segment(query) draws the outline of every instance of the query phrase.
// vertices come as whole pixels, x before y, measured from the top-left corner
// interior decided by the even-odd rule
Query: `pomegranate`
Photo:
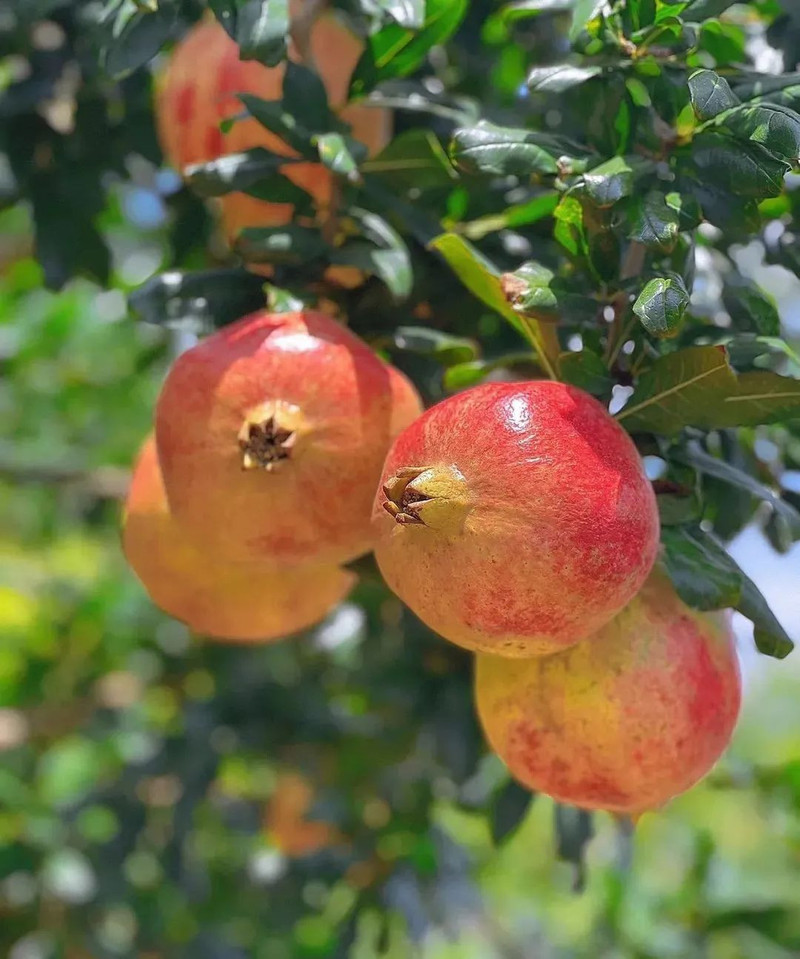
[[[231,563],[220,559],[212,552],[203,552],[190,543],[170,512],[164,489],[154,440],[152,435],[145,443],[138,459],[125,509],[123,532],[123,547],[126,557],[156,605],[197,632],[220,639],[256,641],[274,640],[305,629],[320,620],[347,595],[356,580],[353,575],[335,566],[312,566],[280,570],[266,563]]]
[[[476,704],[488,742],[520,782],[564,802],[584,808],[607,810],[636,816],[657,807],[692,786],[708,772],[728,744],[739,713],[741,684],[734,639],[727,614],[697,613],[683,604],[664,574],[657,569],[627,608],[589,640],[555,655],[518,662],[486,654],[476,657]]]
[[[267,100],[281,99],[284,65],[269,68],[255,61],[240,61],[238,46],[213,18],[200,22],[176,48],[158,83],[156,108],[159,136],[166,157],[179,170],[193,164],[209,162],[223,155],[260,147],[291,158],[297,155],[285,142],[252,119],[238,120],[226,134],[220,130],[221,121],[243,114],[244,108],[237,95],[245,92]],[[331,105],[352,128],[353,136],[364,143],[371,154],[380,151],[390,138],[390,112],[357,105],[346,105],[349,77],[363,49],[363,43],[330,12],[316,20],[310,32],[310,53],[324,83]],[[232,239],[244,226],[277,227],[292,220],[292,204],[264,202],[237,191],[222,199],[223,222],[227,235]],[[331,204],[332,174],[316,162],[289,163],[280,171],[313,196],[322,212]],[[301,59],[292,43],[288,54],[294,62]],[[295,13],[298,5],[292,2],[291,7]]]
[[[370,511],[383,460],[393,438],[419,414],[421,407],[415,389],[401,373],[381,360],[359,338],[329,316],[314,312],[274,314],[259,312],[225,327],[179,357],[166,379],[156,410],[156,437],[171,509],[187,531],[209,554],[236,560],[259,559],[277,563],[343,563],[372,549]]]
[[[659,522],[654,494],[632,440],[594,398],[562,382],[490,383],[453,396],[430,409],[399,436],[388,455],[374,509],[377,561],[388,584],[426,624],[449,640],[470,649],[514,657],[551,653],[581,640],[604,625],[634,596],[652,568],[658,544]]]

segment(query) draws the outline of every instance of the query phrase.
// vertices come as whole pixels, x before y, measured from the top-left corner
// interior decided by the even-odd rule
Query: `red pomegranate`
[[[658,544],[659,522],[655,498],[634,443],[596,399],[564,383],[538,381],[484,385],[451,397],[428,410],[399,436],[388,455],[374,509],[376,558],[389,585],[425,623],[446,638],[469,649],[516,657],[555,652],[585,638],[608,622],[637,592],[653,566]]]
[[[126,557],[156,605],[197,632],[219,639],[246,641],[268,641],[284,637],[309,627],[320,620],[347,595],[356,580],[353,575],[335,566],[314,566],[280,569],[265,563],[233,563],[222,560],[213,552],[202,551],[189,541],[169,510],[160,472],[154,439],[150,436],[144,445],[136,465],[123,519],[123,547]]]
[[[273,314],[261,311],[222,329],[179,357],[166,379],[156,410],[156,433],[161,465],[171,508],[190,536],[212,555],[237,560],[263,560],[277,564],[346,562],[372,548],[370,511],[382,463],[393,438],[419,414],[421,406],[415,389],[401,373],[381,360],[363,341],[328,315],[312,312]]]
[[[529,787],[575,806],[635,815],[653,809],[692,786],[709,771],[729,742],[738,716],[742,689],[733,635],[726,615],[697,613],[683,604],[662,572],[656,572],[624,610],[593,637],[561,653],[517,662],[487,654],[476,657],[476,703],[486,737],[515,778]]]

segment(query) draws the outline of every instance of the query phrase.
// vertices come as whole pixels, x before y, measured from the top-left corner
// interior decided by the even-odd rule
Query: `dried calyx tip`
[[[466,480],[456,466],[449,465],[432,467],[405,467],[398,469],[383,487],[384,496],[383,507],[398,524],[427,527],[443,532],[455,533],[461,528],[471,509],[471,499]]]
[[[247,470],[261,468],[271,472],[282,461],[289,458],[296,441],[296,433],[280,426],[273,415],[260,422],[245,422],[239,434],[239,446],[242,453],[242,467]]]

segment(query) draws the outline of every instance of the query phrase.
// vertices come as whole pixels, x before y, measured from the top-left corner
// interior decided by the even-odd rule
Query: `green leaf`
[[[800,158],[800,115],[787,107],[768,103],[743,105],[729,111],[717,118],[715,125],[728,130],[738,139],[759,144],[774,157],[791,164],[796,164]]]
[[[384,282],[395,299],[399,301],[404,299],[410,294],[413,283],[413,276],[410,253],[404,240],[388,222],[377,214],[360,208],[350,208],[346,214],[357,222],[362,239],[349,240],[342,246],[330,251],[331,263],[351,265],[376,276]]]
[[[662,528],[661,539],[664,549],[663,558],[665,567],[676,590],[685,603],[693,608],[704,611],[735,607],[739,601],[742,589],[742,575],[738,566],[721,545],[710,535],[702,531],[698,525]]]
[[[672,458],[689,465],[706,475],[712,477],[746,492],[769,505],[774,513],[781,517],[785,524],[788,532],[793,540],[800,540],[800,513],[788,502],[780,497],[778,493],[746,472],[723,459],[710,455],[697,442],[689,442],[683,450],[673,451]]]
[[[441,254],[465,286],[479,299],[493,310],[508,319],[520,332],[525,333],[521,318],[509,304],[503,291],[499,271],[468,241],[452,233],[444,233],[433,239],[429,246]]]
[[[633,162],[622,156],[615,156],[584,174],[583,179],[586,195],[598,206],[602,208],[611,206],[623,198],[633,193],[635,180],[635,167]]]
[[[800,105],[800,73],[788,73],[777,75],[757,75],[753,78],[741,80],[735,83],[735,92],[741,100],[754,103],[765,102],[796,108]]]
[[[793,642],[773,613],[764,597],[753,582],[743,574],[742,593],[737,607],[738,611],[754,624],[754,638],[756,646],[761,653],[779,659],[785,658],[794,648]]]
[[[587,347],[577,352],[562,353],[559,360],[559,373],[561,379],[595,396],[605,397],[610,395],[614,382],[605,363],[600,355]]]
[[[288,0],[247,0],[239,6],[236,16],[236,36],[240,49],[240,58],[244,60],[256,60],[270,67],[275,66],[285,59],[287,50],[287,39],[290,17]]]
[[[632,431],[648,431],[670,435],[689,425],[709,429],[763,424],[791,417],[800,417],[800,380],[781,376],[770,371],[752,371],[737,376],[729,364],[725,348],[718,346],[695,346],[660,357],[640,378],[632,396],[617,417]]]
[[[573,257],[586,250],[586,241],[583,220],[583,208],[579,200],[574,195],[566,194],[560,200],[553,213],[556,223],[554,230],[554,237]]]
[[[265,177],[277,171],[280,166],[286,164],[287,159],[271,153],[263,148],[258,147],[245,152],[227,155],[208,163],[192,165],[183,170],[186,181],[195,192],[204,197],[217,197],[233,191],[243,191]]]
[[[591,21],[595,19],[599,14],[604,5],[605,0],[576,0],[574,7],[572,21],[569,33],[570,42],[574,42]]]
[[[558,170],[556,159],[542,144],[542,138],[537,133],[524,129],[498,126],[487,121],[482,121],[474,127],[456,129],[448,152],[456,166],[466,173],[502,176],[511,175],[530,177],[537,173],[555,175]]]
[[[314,133],[326,133],[335,126],[335,121],[328,104],[327,91],[318,73],[289,59],[286,63],[282,89],[282,102],[283,110],[292,116],[302,117],[304,127]]]
[[[386,79],[405,76],[414,71],[423,61],[432,47],[443,42],[454,33],[468,11],[468,0],[426,0],[424,22],[418,30],[408,30],[396,23],[390,23],[369,38],[369,42],[357,64],[350,81],[350,98],[363,96],[378,83]]]
[[[465,125],[477,122],[480,116],[480,105],[469,97],[443,93],[434,93],[417,80],[394,79],[386,81],[368,95],[361,103],[370,106],[432,115],[457,125]],[[406,132],[421,132],[419,129]]]
[[[554,272],[538,262],[530,261],[522,264],[515,272],[502,275],[502,288],[507,300],[517,312],[551,319],[558,316],[558,299],[551,286],[554,279]]]
[[[320,160],[327,169],[351,182],[356,182],[360,181],[359,164],[359,157],[363,157],[367,151],[358,149],[363,146],[356,141],[339,133],[333,132],[312,136],[312,142],[318,150]]]
[[[230,270],[213,270],[191,273],[171,271],[152,278],[129,295],[129,306],[135,317],[144,322],[203,333],[227,324],[265,306],[264,279],[244,270]]]
[[[532,92],[545,93],[560,93],[579,85],[601,74],[603,69],[598,66],[585,66],[581,67],[570,64],[559,64],[553,66],[537,67],[529,72],[527,82],[528,86]]]
[[[481,382],[492,372],[499,369],[507,369],[517,365],[538,367],[538,357],[532,353],[511,353],[502,355],[490,360],[473,360],[459,363],[449,367],[445,372],[443,379],[444,388],[451,392],[473,386]]]
[[[443,366],[450,366],[472,361],[478,354],[478,347],[474,341],[424,327],[408,326],[401,326],[394,331],[392,342],[395,348],[404,351],[416,353],[433,358]]]
[[[304,157],[314,160],[318,159],[318,153],[312,142],[312,132],[298,124],[296,119],[284,109],[281,101],[267,101],[245,93],[237,95],[250,115],[269,131],[275,134]]]
[[[758,144],[745,145],[719,133],[703,132],[694,137],[689,155],[691,163],[709,183],[730,191],[734,196],[760,198],[777,195],[782,191],[787,164],[776,160]]]
[[[700,120],[708,120],[735,106],[738,102],[727,81],[712,70],[703,69],[697,71],[690,76],[688,82],[691,101],[695,113]]]
[[[364,173],[372,173],[398,188],[413,188],[422,189],[449,186],[459,178],[436,134],[429,130],[418,128],[402,133],[393,139],[383,151],[363,164],[362,169]]]
[[[113,37],[104,52],[103,67],[110,76],[118,79],[128,75],[151,60],[167,42],[171,38],[177,22],[176,12],[174,8],[161,7],[154,11],[137,11],[132,7],[128,6],[121,10],[114,26]]]
[[[650,191],[642,197],[638,196],[633,199],[630,212],[631,226],[629,237],[642,243],[651,248],[666,251],[671,250],[677,241],[680,228],[678,210],[669,204],[667,198],[660,191]],[[679,194],[670,194],[671,197],[680,199]]]
[[[768,337],[777,337],[780,333],[780,317],[774,300],[755,284],[742,278],[738,280],[727,277],[723,289],[723,302],[734,323],[738,327],[744,326]]]
[[[280,173],[275,173],[242,190],[249,196],[271,203],[293,204],[295,214],[310,216],[313,215],[315,202],[314,198],[285,175]],[[258,226],[254,222],[251,226]]]
[[[689,304],[690,296],[681,277],[676,274],[671,274],[667,276],[651,279],[642,290],[633,306],[633,310],[649,333],[658,337],[671,337],[677,334],[682,324],[685,312]]]
[[[269,228],[246,228],[239,235],[236,246],[247,262],[262,263],[301,264],[324,255],[329,248],[317,229],[289,224],[285,226]]]
[[[521,825],[535,797],[534,793],[518,784],[513,780],[509,780],[498,792],[494,798],[490,810],[489,816],[492,841],[497,846],[510,837]]]
[[[557,803],[554,808],[554,813],[556,840],[556,853],[559,858],[572,863],[575,869],[574,890],[579,892],[585,884],[585,862],[586,848],[594,834],[592,814],[584,810]]]
[[[772,612],[763,596],[752,581],[713,537],[696,526],[663,529],[662,538],[665,548],[665,566],[679,595],[689,605],[701,610],[709,610],[733,607],[753,623],[755,643],[761,653],[779,659],[785,658],[794,648],[794,644]]]
[[[555,190],[540,194],[527,202],[510,206],[500,213],[487,215],[459,225],[459,231],[470,240],[479,240],[487,235],[507,228],[527,225],[537,222],[545,217],[552,215],[558,204],[559,196]]]

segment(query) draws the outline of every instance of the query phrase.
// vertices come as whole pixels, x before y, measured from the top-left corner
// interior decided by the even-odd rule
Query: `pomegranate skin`
[[[309,562],[330,564],[346,562],[372,549],[371,505],[384,457],[393,439],[421,410],[420,400],[408,379],[372,352],[362,340],[324,313],[274,314],[261,311],[225,327],[179,357],[166,379],[156,409],[156,433],[160,461],[171,509],[188,534],[209,554],[239,561],[254,559],[281,565]]]
[[[389,586],[428,626],[449,640],[468,649],[512,657],[553,653],[585,638],[608,622],[636,593],[651,570],[658,549],[659,523],[655,498],[632,440],[594,398],[561,382],[537,381],[480,386],[452,397],[431,408],[400,435],[388,455],[373,511],[377,561]]]
[[[654,573],[634,600],[610,623],[589,640],[559,654],[517,662],[495,656],[479,655],[476,660],[476,704],[486,737],[516,779],[528,787],[575,806],[637,816],[658,807],[698,782],[713,766],[731,739],[740,708],[741,682],[734,638],[727,615],[697,613],[683,604],[661,571]]]
[[[156,113],[159,137],[165,156],[180,171],[193,164],[209,162],[223,155],[261,147],[282,156],[298,156],[285,142],[252,119],[238,120],[226,134],[218,128],[222,121],[242,114],[244,108],[237,95],[244,92],[268,100],[281,99],[285,65],[269,68],[257,62],[240,60],[238,46],[212,17],[197,24],[175,49],[156,86]],[[363,43],[332,15],[328,13],[317,20],[310,33],[311,54],[326,88],[331,105],[352,128],[353,136],[365,144],[370,154],[380,151],[391,138],[390,112],[346,103],[350,75],[363,50]],[[232,240],[244,226],[277,227],[292,220],[293,204],[265,202],[238,192],[223,197],[221,204],[225,234]],[[333,177],[320,163],[289,163],[280,171],[312,195],[323,212],[331,203]],[[288,56],[296,62],[301,59],[291,43]]]
[[[307,628],[321,620],[349,593],[355,582],[353,574],[333,566],[312,566],[280,571],[265,563],[232,564],[196,549],[187,539],[169,511],[154,440],[151,434],[143,446],[136,464],[124,512],[122,541],[124,554],[155,604],[199,633],[224,640],[262,642],[279,639]]]

